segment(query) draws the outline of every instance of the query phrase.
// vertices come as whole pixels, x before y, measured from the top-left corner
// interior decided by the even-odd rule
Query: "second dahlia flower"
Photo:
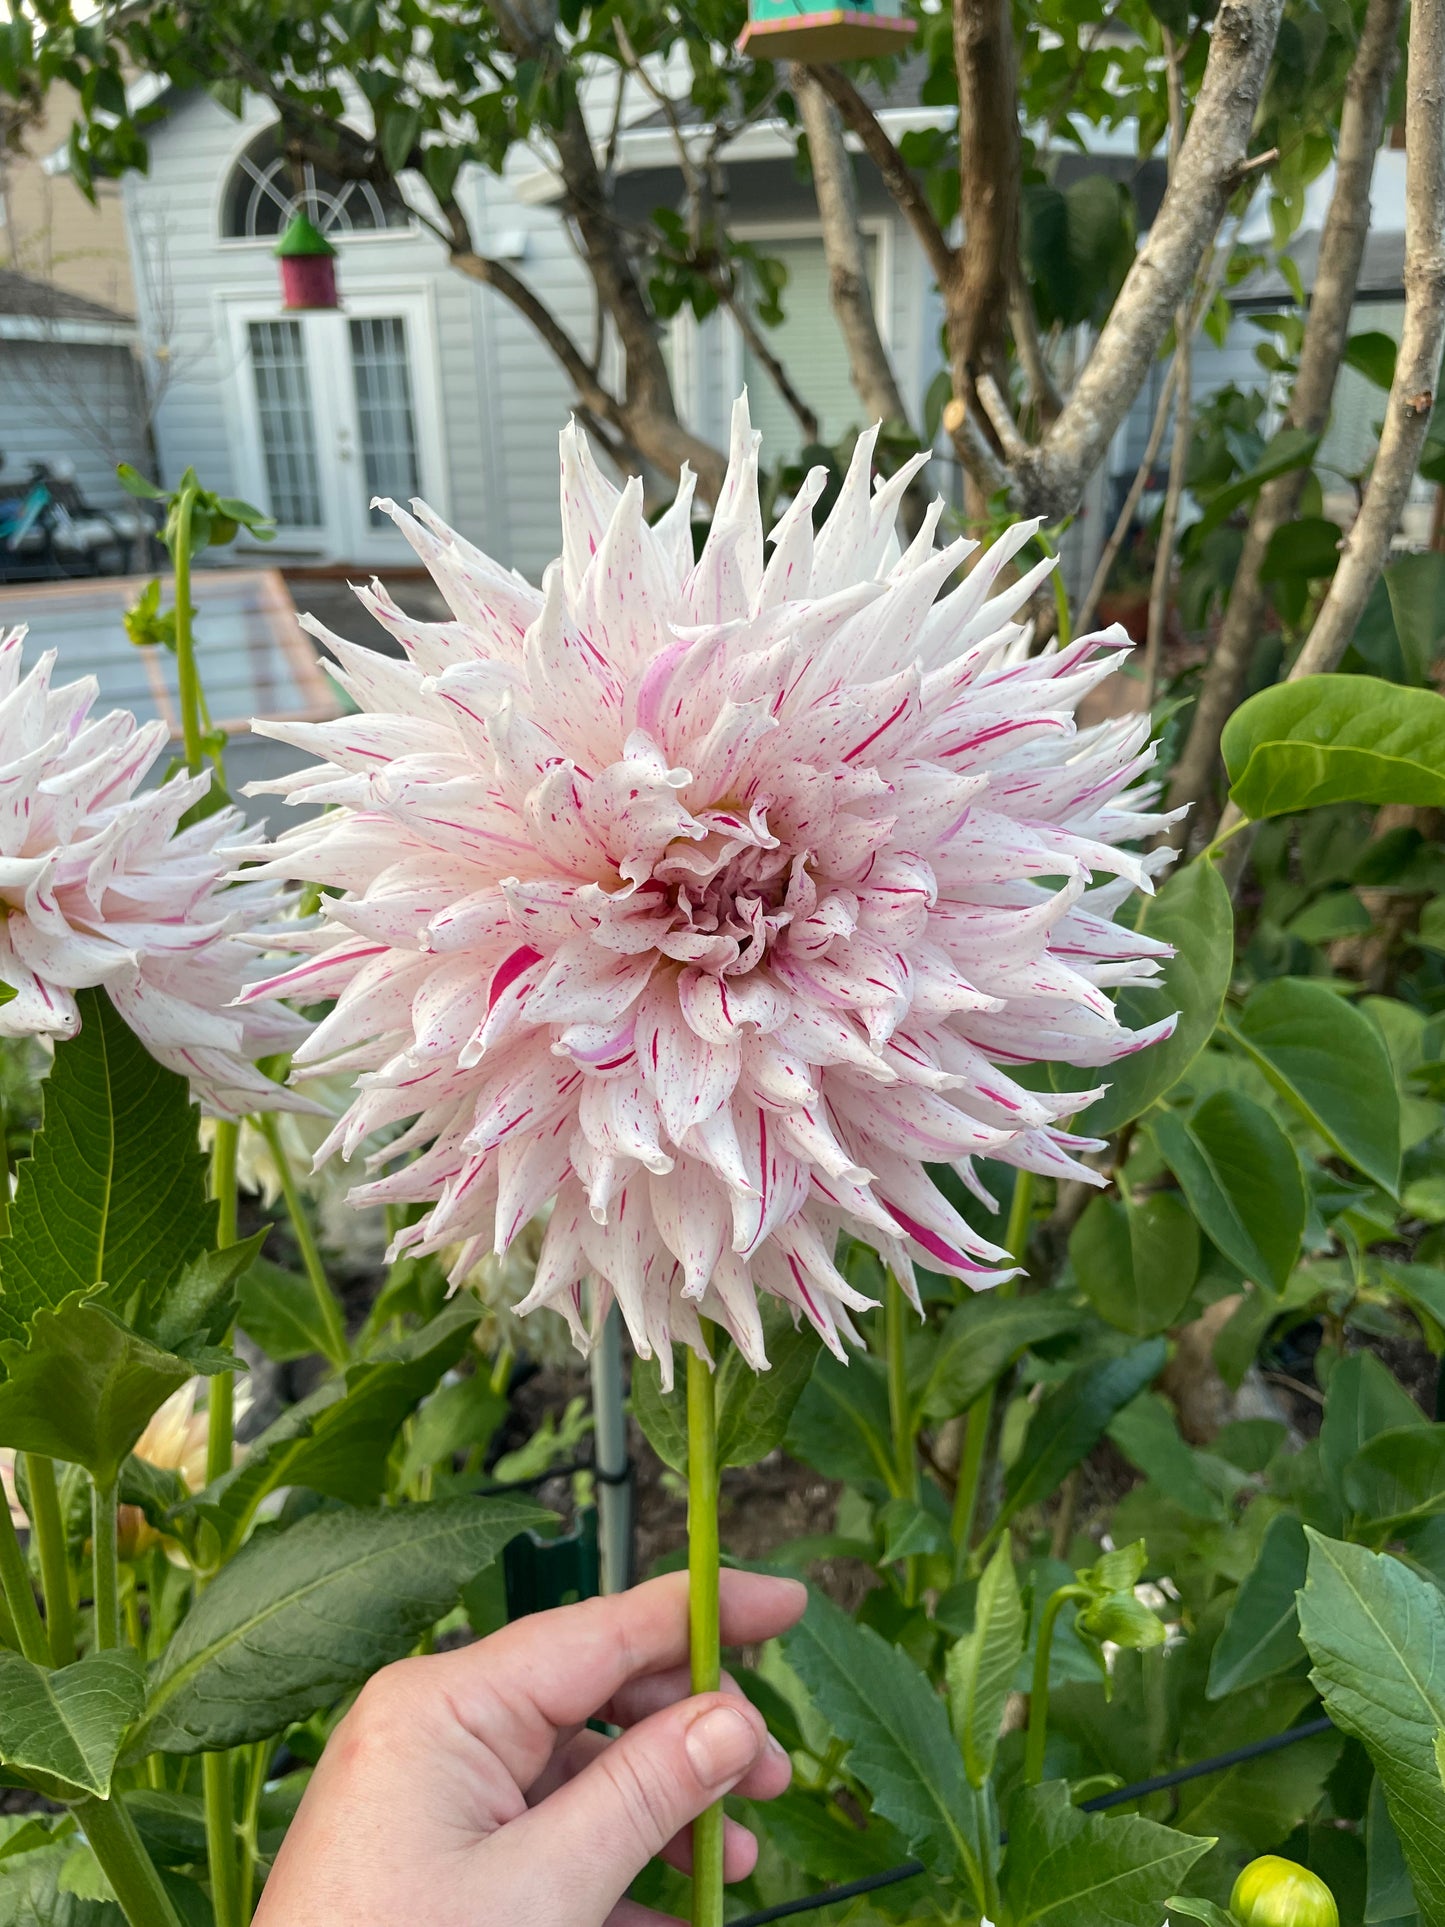
[[[259,1073],[253,1059],[290,1048],[307,1032],[303,1022],[279,1005],[243,1011],[225,1008],[255,973],[256,951],[239,935],[273,914],[280,898],[273,882],[224,887],[236,860],[240,812],[226,808],[180,830],[179,819],[206,792],[210,776],[180,777],[148,791],[139,789],[168,741],[164,721],[140,725],[127,710],[90,715],[98,692],[93,677],[52,688],[53,651],[22,676],[23,628],[0,637],[0,978],[10,993],[0,1007],[0,1036],[70,1037],[81,1027],[75,991],[101,986],[153,1057],[189,1080],[193,1093],[210,1113],[230,1118],[258,1108],[312,1106]]]
[[[837,1349],[861,1300],[834,1263],[840,1231],[871,1242],[912,1291],[915,1261],[980,1287],[1007,1275],[1008,1255],[978,1234],[929,1180],[924,1163],[952,1164],[976,1191],[980,1156],[1051,1175],[1092,1177],[1062,1119],[1089,1099],[1028,1090],[1009,1071],[1045,1058],[1102,1066],[1161,1034],[1122,1029],[1107,991],[1151,978],[1164,948],[1111,921],[1114,909],[1158,864],[1123,848],[1157,826],[1136,783],[1152,759],[1147,718],[1075,729],[1076,705],[1117,664],[1128,637],[1118,628],[1033,656],[1017,616],[1048,565],[998,583],[1036,524],[1013,529],[942,595],[972,544],[932,547],[941,505],[900,555],[894,514],[917,463],[872,488],[873,435],[862,436],[836,507],[814,530],[825,470],[813,471],[765,545],[758,500],[758,440],[738,404],[727,480],[700,560],[692,555],[689,478],[672,509],[649,527],[639,481],[614,489],[574,428],[562,435],[563,553],[538,590],[433,520],[386,504],[448,598],[451,622],[413,622],[377,588],[361,598],[405,649],[400,661],[328,637],[359,713],[331,723],[258,726],[325,759],[266,788],[327,811],[273,845],[267,871],[332,888],[308,960],[271,982],[268,993],[337,999],[296,1065],[357,1072],[358,1095],[326,1147],[350,1155],[374,1129],[408,1123],[379,1159],[421,1153],[355,1196],[429,1208],[398,1242],[420,1253],[459,1244],[458,1275],[552,1204],[529,1305],[554,1304],[584,1342],[583,1279],[595,1280],[593,1318],[615,1295],[638,1351],[670,1368],[674,1340],[703,1348],[699,1314],[722,1323],[752,1364],[766,1364],[756,1291],[784,1298]]]

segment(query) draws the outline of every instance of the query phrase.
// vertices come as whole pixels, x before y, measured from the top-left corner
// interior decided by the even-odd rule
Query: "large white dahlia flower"
[[[372,1163],[421,1154],[353,1194],[358,1201],[425,1202],[431,1209],[397,1241],[419,1253],[459,1244],[458,1276],[554,1201],[527,1307],[554,1304],[585,1343],[581,1282],[594,1279],[594,1317],[615,1295],[638,1351],[670,1369],[673,1340],[702,1347],[699,1314],[724,1324],[750,1362],[766,1364],[756,1290],[787,1300],[837,1349],[861,1300],[834,1265],[840,1231],[869,1240],[912,1291],[915,1261],[982,1287],[1007,1275],[1008,1255],[978,1235],[929,1180],[924,1162],[951,1163],[975,1189],[980,1155],[1046,1174],[1092,1177],[1060,1119],[1088,1100],[1025,1090],[1006,1068],[1049,1058],[1102,1066],[1162,1033],[1123,1030],[1105,990],[1151,978],[1165,949],[1110,920],[1158,861],[1120,848],[1156,827],[1135,784],[1152,759],[1145,718],[1075,730],[1075,706],[1116,665],[1128,637],[1118,628],[1035,656],[1014,620],[1048,565],[990,593],[1036,524],[1012,529],[939,601],[972,543],[932,548],[941,503],[900,556],[894,514],[916,464],[872,488],[873,434],[862,436],[836,507],[816,532],[811,515],[827,476],[815,469],[764,547],[757,486],[758,446],[742,401],[734,414],[730,471],[700,560],[692,558],[690,480],[657,524],[645,523],[641,483],[612,487],[574,427],[562,433],[563,553],[538,590],[430,518],[387,506],[447,597],[453,621],[413,622],[376,586],[361,599],[405,649],[400,661],[327,637],[359,713],[334,722],[257,726],[326,760],[265,787],[328,812],[283,834],[262,872],[336,888],[306,961],[273,980],[269,993],[337,999],[295,1064],[357,1071],[358,1096],[324,1149],[350,1155],[374,1129],[412,1122]]]
[[[52,689],[53,651],[22,677],[23,628],[0,637],[0,977],[11,993],[0,1006],[0,1036],[72,1037],[81,1026],[75,991],[101,986],[153,1057],[189,1080],[194,1095],[211,1114],[232,1118],[258,1108],[311,1106],[255,1070],[253,1058],[292,1048],[308,1027],[284,1006],[226,1009],[256,972],[256,951],[241,935],[272,914],[280,898],[272,881],[225,887],[238,856],[239,811],[227,808],[179,831],[180,816],[206,792],[210,776],[183,777],[141,793],[139,786],[167,744],[164,721],[140,725],[127,710],[90,716],[98,691],[93,677]]]

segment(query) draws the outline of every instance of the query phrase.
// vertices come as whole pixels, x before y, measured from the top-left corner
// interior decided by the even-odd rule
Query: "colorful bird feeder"
[[[336,249],[305,214],[297,212],[281,235],[274,252],[279,261],[283,306],[287,310],[313,310],[336,309],[339,304],[336,276]]]
[[[788,59],[816,63],[877,57],[905,52],[915,32],[917,23],[902,16],[900,0],[842,0],[842,4],[826,7],[810,6],[807,0],[749,0],[749,18],[737,45],[739,51],[758,59]]]

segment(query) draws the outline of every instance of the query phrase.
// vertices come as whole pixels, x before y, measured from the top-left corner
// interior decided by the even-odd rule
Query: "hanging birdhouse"
[[[336,276],[336,249],[305,214],[297,212],[281,236],[274,251],[279,263],[283,305],[286,310],[336,309],[339,304]]]
[[[756,59],[785,59],[814,63],[877,57],[905,52],[915,32],[915,22],[901,16],[901,0],[845,0],[833,6],[810,5],[807,0],[749,0],[749,18],[738,43],[738,50]]]

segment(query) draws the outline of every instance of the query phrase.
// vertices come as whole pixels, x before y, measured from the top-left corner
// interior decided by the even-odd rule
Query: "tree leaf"
[[[1345,1471],[1363,1446],[1379,1433],[1413,1425],[1423,1429],[1428,1422],[1418,1406],[1383,1364],[1369,1352],[1358,1352],[1341,1359],[1330,1376],[1317,1450],[1328,1522],[1339,1532],[1345,1526],[1344,1485]]]
[[[1107,1093],[1083,1112],[1084,1127],[1092,1134],[1107,1136],[1169,1092],[1188,1069],[1216,1029],[1234,963],[1233,918],[1230,894],[1211,861],[1202,856],[1177,873],[1156,896],[1146,899],[1138,924],[1145,935],[1176,946],[1155,985],[1122,991],[1116,1001],[1120,1019],[1133,1029],[1179,1014],[1173,1035],[1100,1071],[1051,1064],[1049,1073],[1057,1091],[1084,1091],[1107,1081]]]
[[[1299,1636],[1296,1595],[1305,1580],[1309,1549],[1302,1524],[1293,1513],[1281,1513],[1270,1522],[1256,1562],[1240,1586],[1212,1654],[1206,1694],[1212,1701],[1293,1668],[1305,1655]]]
[[[1445,802],[1445,699],[1432,690],[1406,687],[1364,675],[1321,675],[1273,685],[1250,698],[1231,715],[1220,740],[1235,805],[1253,820],[1343,801],[1437,806]]]
[[[1126,1406],[1161,1372],[1167,1356],[1165,1340],[1156,1337],[1146,1340],[1118,1358],[1107,1359],[1072,1375],[1044,1397],[1032,1418],[1021,1453],[1007,1474],[1004,1502],[993,1526],[997,1532],[1026,1505],[1039,1503],[1053,1491],[1069,1471],[1087,1455],[1103,1435],[1114,1415]]]
[[[1312,1678],[1336,1727],[1362,1741],[1383,1784],[1389,1815],[1406,1858],[1422,1923],[1445,1921],[1445,1794],[1435,1756],[1435,1739],[1445,1721],[1445,1599],[1437,1588],[1389,1556],[1327,1538],[1311,1529],[1308,1578],[1298,1598],[1301,1634],[1313,1663]]]
[[[870,1791],[875,1809],[902,1833],[910,1848],[940,1879],[969,1888],[979,1909],[986,1907],[985,1869],[991,1864],[996,1830],[989,1794],[970,1787],[944,1708],[925,1675],[904,1653],[815,1593],[803,1620],[783,1640],[784,1654],[839,1737],[849,1742],[849,1766]]]
[[[435,1504],[315,1513],[284,1530],[264,1530],[245,1545],[201,1594],[154,1668],[145,1720],[126,1752],[133,1761],[154,1750],[186,1754],[250,1743],[331,1704],[378,1669],[408,1652],[420,1633],[454,1604],[461,1591],[521,1531],[545,1524],[553,1515],[534,1505],[508,1498],[462,1499]]]
[[[1059,1927],[1159,1927],[1167,1899],[1212,1843],[1142,1819],[1087,1815],[1071,1805],[1067,1783],[1057,1781],[1021,1790],[1009,1808],[1009,1843],[1001,1883],[1009,1927],[1034,1927],[1034,1923],[1057,1923]]]
[[[28,1341],[7,1340],[0,1344],[0,1443],[82,1465],[104,1486],[112,1482],[155,1411],[196,1371],[193,1361],[159,1350],[124,1326],[101,1305],[75,1294],[53,1310],[42,1307],[35,1314]]]
[[[854,1354],[847,1365],[820,1349],[809,1380],[791,1416],[786,1437],[787,1452],[828,1476],[859,1486],[892,1489],[895,1475],[886,1384],[881,1363],[867,1354]]]
[[[105,1287],[104,1300],[125,1317],[143,1289],[152,1304],[187,1266],[214,1245],[215,1206],[206,1199],[206,1165],[198,1144],[198,1110],[191,1105],[185,1081],[155,1062],[125,1025],[102,990],[79,991],[82,1030],[57,1046],[45,1086],[44,1119],[30,1158],[19,1166],[8,1235],[0,1246],[0,1287],[7,1310],[26,1323],[41,1306],[55,1306],[72,1293]]]
[[[1393,381],[1398,345],[1391,336],[1380,331],[1363,331],[1350,336],[1344,347],[1343,359],[1347,365],[1359,371],[1374,385],[1388,391]]]
[[[1379,1433],[1364,1443],[1344,1471],[1344,1496],[1357,1521],[1367,1524],[1371,1535],[1395,1536],[1402,1528],[1445,1511],[1445,1425],[1412,1424]]]
[[[145,1676],[142,1661],[130,1651],[93,1652],[74,1664],[50,1672],[17,1654],[0,1648],[0,1760],[54,1798],[109,1797],[111,1777],[125,1731],[140,1714],[145,1700]]]
[[[1304,1181],[1296,1150],[1267,1110],[1242,1093],[1222,1089],[1204,1100],[1187,1120],[1177,1111],[1165,1110],[1150,1119],[1150,1128],[1161,1155],[1178,1180],[1197,1220],[1214,1245],[1252,1281],[1282,1291],[1298,1257],[1308,1209]]]
[[[1175,1323],[1191,1295],[1199,1268],[1199,1226],[1178,1193],[1156,1191],[1133,1205],[1102,1197],[1092,1200],[1069,1239],[1069,1252],[1080,1287],[1102,1319],[1133,1336],[1148,1336]]]
[[[962,1413],[1029,1347],[1077,1328],[1083,1321],[1079,1310],[1065,1302],[1062,1294],[1043,1294],[1011,1299],[992,1293],[971,1294],[948,1317],[933,1348],[929,1372],[920,1399],[921,1416],[937,1423]]]
[[[1007,1698],[1026,1642],[1027,1623],[1015,1575],[1011,1545],[1006,1537],[984,1570],[977,1589],[973,1631],[956,1641],[947,1655],[946,1670],[952,1727],[963,1752],[966,1774],[975,1788],[984,1786],[991,1775]]]
[[[1259,1065],[1271,1082],[1347,1161],[1394,1195],[1400,1180],[1400,1109],[1395,1073],[1381,1034],[1368,1017],[1322,983],[1306,978],[1276,978],[1257,985],[1227,1032]]]

